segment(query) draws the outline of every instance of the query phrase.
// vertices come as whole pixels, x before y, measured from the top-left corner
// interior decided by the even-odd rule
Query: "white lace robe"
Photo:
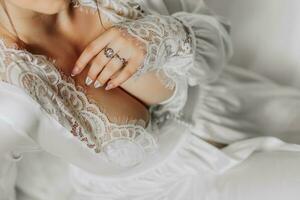
[[[190,28],[196,48],[191,56],[173,58],[163,66],[169,74],[175,73],[176,92],[170,99],[153,108],[153,125],[158,128],[144,134],[150,137],[155,135],[159,140],[148,140],[157,142],[158,149],[152,154],[144,154],[136,145],[138,140],[132,145],[132,140],[118,141],[111,146],[108,157],[94,152],[86,144],[71,134],[69,130],[42,109],[41,104],[26,93],[23,89],[4,82],[0,84],[1,156],[1,199],[15,199],[14,190],[16,171],[15,161],[19,161],[19,176],[16,183],[20,192],[19,199],[87,199],[146,200],[151,199],[194,200],[203,198],[220,199],[219,194],[211,187],[219,174],[244,160],[256,150],[281,150],[300,151],[299,146],[286,143],[274,137],[257,137],[259,136],[272,135],[288,140],[287,134],[293,135],[298,129],[300,96],[299,91],[279,86],[267,79],[235,67],[224,68],[228,59],[232,53],[228,32],[229,26],[224,20],[213,15],[206,9],[203,2],[190,0],[166,1],[153,0],[151,1],[138,1],[142,7],[165,15],[174,13]],[[117,0],[104,0],[102,5],[111,2],[115,9],[120,9],[124,15],[116,15],[114,11],[104,6],[100,10],[117,22],[129,16],[135,16],[135,10],[129,9],[128,4],[119,4]],[[206,142],[203,138],[231,144],[227,147],[220,150]],[[40,60],[30,54],[23,52],[28,58],[28,65],[38,64]],[[94,6],[90,0],[81,0],[83,4]],[[139,145],[146,149],[147,144],[140,141]],[[170,9],[170,5],[180,5],[175,9]],[[60,160],[49,155],[48,153],[57,156]],[[49,66],[46,61],[40,63]],[[42,153],[24,153],[40,151]],[[121,167],[124,162],[128,167]]]

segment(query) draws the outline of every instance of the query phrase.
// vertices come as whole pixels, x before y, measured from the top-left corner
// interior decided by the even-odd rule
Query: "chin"
[[[68,8],[69,5],[71,0],[5,0],[8,2],[12,3],[21,8],[22,8],[34,11],[39,13],[52,15],[50,14],[56,14]]]

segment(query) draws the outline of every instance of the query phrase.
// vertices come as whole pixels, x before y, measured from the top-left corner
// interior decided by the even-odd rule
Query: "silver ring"
[[[110,58],[114,57],[114,50],[111,48],[107,48],[105,47],[104,51],[104,55],[108,58]]]
[[[117,57],[122,63],[122,67],[123,67],[127,64],[127,60],[126,59],[121,57],[117,54],[115,54],[114,57]]]

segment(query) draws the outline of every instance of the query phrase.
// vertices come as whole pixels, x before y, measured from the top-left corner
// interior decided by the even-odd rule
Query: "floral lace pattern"
[[[104,152],[110,161],[108,153],[110,151],[116,160],[116,152],[122,152],[127,148],[125,144],[123,149],[116,148],[113,154],[112,147],[108,146],[118,140],[127,141],[131,149],[137,149],[131,153],[140,152],[137,157],[141,159],[143,154],[153,152],[156,148],[156,140],[152,135],[148,133],[144,127],[147,124],[142,120],[132,121],[127,124],[121,125],[110,122],[105,114],[100,109],[92,99],[88,98],[84,90],[81,86],[76,85],[73,79],[66,75],[45,56],[32,54],[25,50],[7,47],[4,40],[0,40],[0,80],[4,81],[22,88],[36,101],[39,103],[42,108],[81,141],[97,153]],[[115,160],[116,163],[120,162]]]
[[[137,0],[72,0],[73,5],[76,7],[81,7],[93,8],[94,10],[99,9],[101,13],[102,13],[111,21],[115,23],[129,19],[137,19],[145,15],[146,13],[146,9],[141,9],[141,7],[137,2]]]
[[[161,75],[160,70],[164,71],[166,76],[168,75],[167,71],[162,66],[171,58],[189,55],[193,54],[192,53],[192,42],[188,30],[179,19],[171,16],[166,16],[155,14],[157,15],[148,15],[142,18],[134,20],[129,20],[119,23],[114,26],[126,31],[135,38],[144,43],[146,55],[144,62],[136,74],[134,74],[135,78],[148,71],[157,70],[157,74]],[[175,84],[171,82],[167,82],[166,86],[171,88],[175,86]]]

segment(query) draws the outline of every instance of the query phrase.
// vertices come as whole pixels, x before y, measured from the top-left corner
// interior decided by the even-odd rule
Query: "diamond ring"
[[[112,58],[114,55],[114,50],[111,48],[105,48],[104,53],[104,55],[108,58]]]

